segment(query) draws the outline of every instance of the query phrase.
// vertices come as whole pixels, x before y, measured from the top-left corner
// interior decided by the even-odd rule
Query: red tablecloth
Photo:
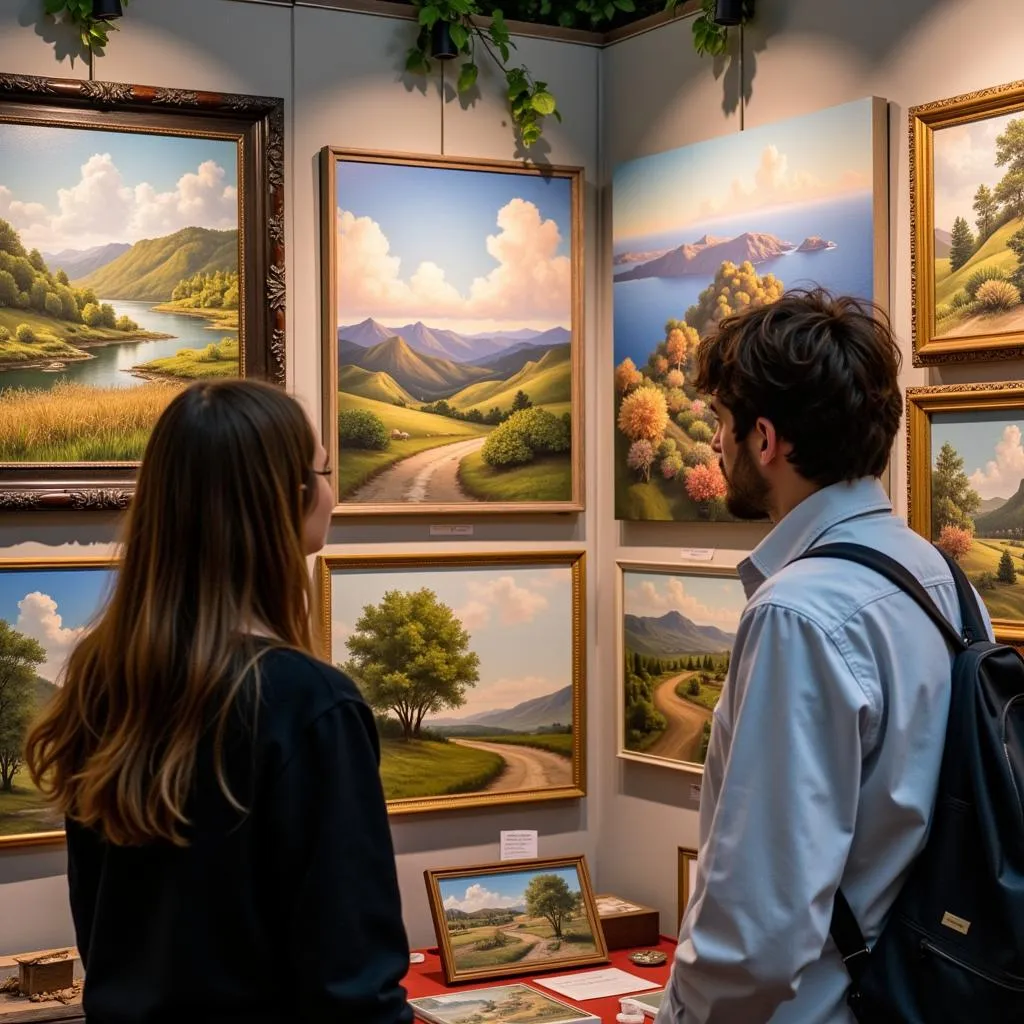
[[[463,989],[520,982],[530,984],[538,977],[576,973],[568,970],[553,970],[541,975],[521,975],[508,978],[463,983],[446,987],[439,957],[435,951],[419,950],[425,953],[425,963],[412,965],[404,983],[410,998],[442,994]],[[618,950],[610,953],[610,962],[604,967],[616,967],[637,976],[657,983],[660,988],[667,985],[676,941],[663,936],[658,948],[667,954],[666,964],[655,968],[638,966],[629,961],[628,956],[633,950]],[[620,997],[580,1002],[567,999],[559,994],[537,986],[542,991],[600,1017],[604,1024],[615,1024],[615,1018],[620,1008]],[[582,970],[599,969],[592,966]]]

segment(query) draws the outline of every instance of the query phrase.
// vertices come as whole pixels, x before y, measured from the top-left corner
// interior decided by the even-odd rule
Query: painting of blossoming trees
[[[715,425],[706,397],[693,388],[696,347],[724,316],[777,301],[787,288],[821,286],[838,293],[881,302],[887,292],[886,222],[886,121],[884,100],[866,99],[793,120],[631,161],[616,168],[613,185],[613,258],[616,518],[623,520],[718,521],[731,519],[725,505],[726,484],[711,446]]]

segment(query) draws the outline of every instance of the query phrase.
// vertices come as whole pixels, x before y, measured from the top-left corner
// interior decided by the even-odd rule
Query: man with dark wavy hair
[[[778,302],[724,320],[698,350],[696,386],[710,395],[719,426],[713,441],[728,485],[727,506],[736,517],[773,521],[771,533],[738,568],[749,600],[740,623],[728,677],[713,722],[702,788],[699,855],[693,894],[684,918],[671,981],[656,1024],[853,1024],[844,996],[850,980],[829,932],[834,896],[840,885],[870,946],[878,936],[908,868],[926,840],[935,798],[949,706],[951,653],[935,626],[913,600],[869,568],[828,558],[793,561],[813,547],[842,541],[867,545],[894,557],[916,576],[954,626],[961,627],[954,581],[941,555],[897,517],[879,480],[886,467],[904,407],[898,381],[901,357],[885,316],[873,307],[818,291],[786,293]]]

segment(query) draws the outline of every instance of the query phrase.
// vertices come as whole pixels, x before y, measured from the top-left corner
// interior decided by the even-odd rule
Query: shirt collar
[[[853,481],[834,484],[818,490],[795,507],[777,524],[768,535],[738,567],[738,572],[748,599],[768,579],[790,562],[810,549],[822,535],[837,524],[871,513],[892,512],[892,505],[879,480],[872,476]]]

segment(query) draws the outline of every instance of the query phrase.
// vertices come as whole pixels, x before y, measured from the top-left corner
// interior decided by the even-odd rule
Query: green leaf
[[[542,116],[547,116],[554,113],[557,106],[555,97],[551,93],[544,91],[539,91],[532,98],[531,103],[532,109]]]
[[[464,93],[471,89],[476,83],[478,75],[478,69],[475,63],[468,62],[462,65],[458,79],[457,86],[458,93]]]
[[[575,23],[575,18],[571,11],[565,10],[559,13],[558,21],[559,25],[567,28],[572,27]]]
[[[432,4],[422,7],[420,10],[418,19],[419,23],[429,29],[439,20],[441,13],[438,7]]]
[[[631,13],[636,10],[634,0],[613,0],[615,7],[619,10],[624,12]]]
[[[507,32],[507,27],[505,21],[503,11],[499,8],[495,8],[491,15],[492,19],[492,26],[502,32]]]
[[[540,140],[542,131],[539,125],[533,124],[524,126],[521,130],[521,136],[523,144],[527,149]]]
[[[510,50],[508,45],[504,43],[500,43],[498,47],[501,54],[503,62],[507,62],[510,58]]]
[[[65,8],[65,0],[46,0],[45,5],[45,12],[49,15],[55,15]]]
[[[466,28],[460,23],[455,23],[450,26],[450,34],[453,42],[459,50],[462,50],[468,42],[469,34]]]

